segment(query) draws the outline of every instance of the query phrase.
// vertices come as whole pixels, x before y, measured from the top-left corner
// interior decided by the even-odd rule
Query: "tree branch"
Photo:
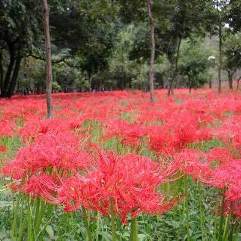
[[[56,60],[54,60],[52,58],[52,63],[53,65],[58,64],[59,64],[63,63],[72,68],[81,68],[81,66],[79,65],[75,65],[68,62],[68,59],[70,59],[70,56],[66,56],[60,59]],[[45,58],[39,55],[36,55],[32,53],[29,54],[25,57],[30,57],[43,61],[45,61]]]

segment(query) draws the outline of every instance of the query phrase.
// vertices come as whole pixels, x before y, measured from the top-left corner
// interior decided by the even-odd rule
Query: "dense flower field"
[[[156,91],[156,103],[150,103],[148,94],[140,92],[108,92],[83,94],[54,94],[54,118],[46,120],[45,115],[46,108],[44,96],[15,97],[10,100],[0,100],[0,155],[1,165],[0,219],[2,240],[86,240],[90,241],[99,240],[166,240],[212,240],[218,241],[239,240],[241,209],[241,94],[237,92],[226,92],[219,95],[215,92],[207,90],[199,90],[189,94],[187,90],[179,90],[175,96],[168,98],[164,91]]]

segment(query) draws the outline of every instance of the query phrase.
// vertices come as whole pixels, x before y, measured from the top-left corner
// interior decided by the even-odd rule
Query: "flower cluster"
[[[125,222],[128,214],[135,216],[141,213],[157,214],[161,214],[171,209],[175,202],[174,200],[168,201],[165,196],[158,192],[158,187],[165,181],[166,177],[162,176],[159,165],[147,158],[131,154],[124,156],[118,156],[113,153],[99,153],[98,163],[97,167],[85,176],[78,176],[69,178],[63,185],[60,190],[60,199],[67,211],[72,211],[77,209],[81,206],[93,210],[98,211],[104,215],[109,215],[113,212]]]
[[[58,187],[62,184],[63,180],[72,175],[74,175],[78,172],[85,171],[91,164],[91,160],[90,155],[83,151],[80,151],[80,143],[77,137],[68,132],[62,133],[52,133],[51,132],[38,137],[34,143],[28,146],[21,148],[17,154],[16,158],[3,167],[2,170],[3,175],[7,176],[12,178],[11,188],[18,191],[30,194],[32,196],[39,196],[50,202],[56,202],[56,196]]]
[[[15,159],[5,164],[1,171],[3,175],[12,178],[11,189],[36,197],[40,197],[51,203],[64,205],[66,211],[72,211],[81,207],[97,211],[104,215],[109,215],[112,211],[124,221],[129,214],[135,216],[141,213],[162,213],[167,211],[176,203],[172,199],[168,201],[166,197],[158,191],[160,186],[167,181],[169,175],[179,172],[192,177],[205,184],[225,191],[225,206],[226,212],[240,216],[241,180],[240,172],[241,144],[241,101],[240,94],[235,92],[218,95],[214,91],[204,90],[195,91],[195,95],[187,95],[186,90],[178,90],[175,97],[167,98],[164,91],[156,91],[156,103],[149,103],[149,95],[139,92],[116,91],[105,93],[54,94],[54,119],[47,120],[43,119],[45,112],[45,101],[43,96],[15,97],[10,100],[0,100],[0,141],[10,139],[15,136],[19,137],[23,146],[18,152]],[[133,154],[120,156],[108,150],[104,150],[106,141],[119,140],[122,148]],[[194,146],[215,140],[219,141],[218,147],[212,147],[208,150],[203,151],[194,149]],[[10,146],[0,143],[0,154],[7,151]],[[92,146],[98,146],[98,152],[93,154]],[[142,156],[151,155],[152,160]]]
[[[225,212],[228,214],[234,214],[237,216],[241,217],[240,213],[241,203],[241,191],[240,187],[241,181],[241,160],[233,158],[231,153],[229,153],[226,149],[222,148],[215,148],[209,152],[205,153],[193,150],[185,150],[182,152],[175,155],[175,157],[181,164],[180,166],[183,172],[191,176],[195,179],[205,184],[222,190],[222,192],[224,195],[224,200]]]

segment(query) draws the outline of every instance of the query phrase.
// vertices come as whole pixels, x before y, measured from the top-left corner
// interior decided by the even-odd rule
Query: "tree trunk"
[[[92,76],[89,76],[89,92],[93,91],[92,90]]]
[[[234,73],[228,70],[227,73],[228,71],[228,75],[229,89],[232,90],[233,90],[233,75]]]
[[[150,101],[153,102],[154,102],[154,73],[155,55],[155,29],[154,20],[152,14],[152,0],[147,0],[147,7],[149,20],[150,30],[150,48],[151,52],[150,59],[149,78],[150,97]]]
[[[171,80],[170,83],[168,91],[168,95],[169,97],[172,93],[173,95],[173,86],[176,80],[177,75],[178,71],[178,64],[180,52],[180,48],[182,40],[181,36],[178,41],[177,52],[175,61],[175,65],[173,75]]]
[[[0,95],[1,95],[3,88],[3,78],[4,74],[3,65],[3,54],[1,50],[0,55]]]
[[[222,87],[222,27],[221,18],[220,16],[219,25],[219,58],[218,73],[218,92],[221,93]]]
[[[14,68],[11,80],[9,84],[9,86],[7,90],[7,97],[10,98],[14,93],[14,91],[16,87],[18,74],[20,69],[21,61],[22,60],[21,56],[18,56],[16,59]]]
[[[52,103],[52,98],[51,93],[52,95],[52,65],[51,46],[50,32],[49,21],[49,9],[48,2],[47,0],[43,0],[44,14],[44,25],[45,41],[46,61],[46,91],[47,111],[47,118],[51,118],[52,116],[52,108],[53,110]]]
[[[210,78],[209,83],[209,88],[212,89],[212,80]]]
[[[125,81],[126,83],[125,77],[125,73],[123,65],[122,64],[121,71],[121,90],[124,90],[126,87]]]
[[[189,88],[189,94],[191,94],[192,87],[192,83],[191,78],[192,77],[188,76]]]
[[[237,81],[237,90],[239,90],[239,86],[241,78],[241,76]]]
[[[1,97],[7,97],[7,96],[9,85],[11,81],[12,74],[15,64],[16,60],[15,55],[15,51],[11,50],[9,50],[10,60],[9,62],[7,71],[4,79],[4,83],[2,84]]]

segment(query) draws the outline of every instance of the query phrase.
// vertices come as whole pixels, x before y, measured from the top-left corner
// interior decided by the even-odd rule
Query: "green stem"
[[[231,224],[230,231],[228,239],[228,241],[233,241],[233,232],[234,234],[233,230],[234,232],[234,227],[233,226],[235,225]]]
[[[11,230],[11,235],[12,239],[15,239],[16,237],[16,232],[17,216],[18,216],[17,213],[18,213],[17,206],[19,206],[19,201],[18,203],[19,198],[17,196],[17,201],[13,200],[13,213],[12,211],[13,215],[13,218]]]
[[[35,203],[36,207],[35,218],[35,232],[37,235],[38,236],[41,230],[42,219],[43,219],[45,207],[46,207],[45,203],[43,203],[39,198]]]
[[[17,200],[14,200],[13,213],[12,234],[11,232],[12,240],[21,241],[23,240],[23,237],[24,231],[26,227],[26,222],[23,203],[25,202],[25,198],[24,200],[21,195],[17,195]]]
[[[83,219],[87,234],[87,239],[88,241],[92,241],[91,228],[90,230],[89,220],[89,216],[88,212],[84,207],[83,209]]]
[[[185,198],[183,204],[183,214],[182,214],[186,221],[185,224],[187,235],[187,241],[190,241],[191,239],[189,229],[190,229],[189,222],[189,218],[188,201],[188,192],[189,180],[187,176],[184,179],[184,194]]]
[[[117,241],[116,226],[116,217],[113,206],[113,204],[111,201],[111,209],[110,207],[111,211],[110,209],[111,213],[111,227],[112,237],[112,241]]]
[[[223,236],[222,240],[226,240],[228,233],[228,229],[227,231],[228,225],[230,220],[228,219],[231,217],[227,216],[225,219],[224,227]]]
[[[200,220],[201,230],[202,236],[202,240],[206,239],[204,238],[206,233],[204,228],[205,218],[205,208],[203,208],[203,195],[204,197],[203,192],[203,188],[202,186],[199,182],[197,183],[199,192],[198,195],[199,204]]]
[[[100,227],[100,215],[98,212],[96,218],[97,216],[97,222],[96,235],[96,241],[99,241],[99,237]]]
[[[131,223],[131,228],[130,241],[138,241],[138,226],[136,218],[132,218]]]
[[[217,232],[218,241],[224,241],[222,240],[223,236],[223,231],[224,231],[223,229],[225,217],[224,219],[224,212],[225,196],[225,190],[223,190],[222,195],[221,211],[219,223],[218,234]]]
[[[33,225],[32,210],[32,205],[31,201],[32,201],[30,197],[29,196],[28,205],[28,222],[27,220],[28,224],[28,234],[27,241],[34,241]]]
[[[229,236],[228,237],[228,241],[238,240],[238,238],[234,237],[237,235],[235,235],[237,232],[237,228],[235,217],[234,218],[231,214],[231,219],[229,224],[230,228]]]

